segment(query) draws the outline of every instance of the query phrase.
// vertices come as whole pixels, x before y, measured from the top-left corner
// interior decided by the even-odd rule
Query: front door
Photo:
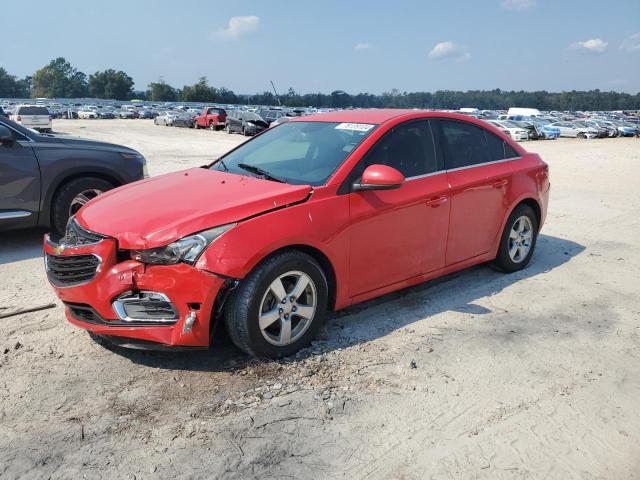
[[[0,145],[0,229],[9,228],[34,226],[37,224],[40,201],[40,176],[38,164],[34,153],[30,145],[30,141],[15,130],[10,129],[14,134],[14,142]]]
[[[355,296],[402,281],[444,266],[449,212],[449,188],[445,172],[439,171],[430,125],[426,119],[404,123],[395,127],[376,143],[355,168],[350,180],[357,180],[367,166],[375,164],[387,165],[396,168],[406,177],[405,183],[397,190],[358,191],[350,193],[350,295]]]

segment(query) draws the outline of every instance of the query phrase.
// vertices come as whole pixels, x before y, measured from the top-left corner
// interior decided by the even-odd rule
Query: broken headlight
[[[144,250],[131,250],[131,257],[133,259],[148,264],[173,265],[181,262],[190,264],[194,264],[209,243],[237,224],[233,223],[224,225],[182,238],[166,246]]]

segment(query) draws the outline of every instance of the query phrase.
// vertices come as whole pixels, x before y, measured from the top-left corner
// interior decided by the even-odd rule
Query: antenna
[[[278,106],[281,106],[281,103],[277,92],[274,84],[273,81],[270,81],[272,87],[277,101],[278,102]]]

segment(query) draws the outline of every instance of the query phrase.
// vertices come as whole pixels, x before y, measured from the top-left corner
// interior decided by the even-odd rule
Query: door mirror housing
[[[0,144],[10,146],[15,142],[15,139],[13,134],[11,130],[3,125],[0,125]]]
[[[367,167],[363,173],[362,177],[359,183],[353,183],[353,191],[370,190],[388,190],[400,188],[406,179],[397,169],[385,165],[375,164]]]

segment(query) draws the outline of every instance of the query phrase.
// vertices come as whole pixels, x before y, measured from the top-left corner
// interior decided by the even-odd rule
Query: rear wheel
[[[194,120],[193,127],[193,128],[197,130],[198,128],[199,130],[199,126],[197,122],[195,121]]]
[[[327,307],[328,288],[326,278],[322,269],[312,257],[297,251],[289,251],[275,255],[261,264],[248,275],[229,300],[225,312],[225,321],[230,337],[239,348],[248,354],[257,357],[276,358],[291,355],[308,344],[312,340],[322,321]]]
[[[527,266],[532,256],[534,251],[538,233],[538,223],[536,215],[532,208],[525,204],[520,204],[514,210],[509,217],[502,235],[497,256],[493,263],[495,267],[505,272],[509,273],[521,270]]]
[[[581,132],[577,134],[578,138],[584,139],[586,138],[586,134],[582,132]]]
[[[62,185],[55,194],[53,198],[51,207],[52,217],[52,228],[55,233],[62,235],[64,233],[67,222],[70,216],[75,215],[80,208],[90,200],[94,198],[100,194],[113,188],[115,186],[103,179],[92,177],[86,177],[72,180]]]

